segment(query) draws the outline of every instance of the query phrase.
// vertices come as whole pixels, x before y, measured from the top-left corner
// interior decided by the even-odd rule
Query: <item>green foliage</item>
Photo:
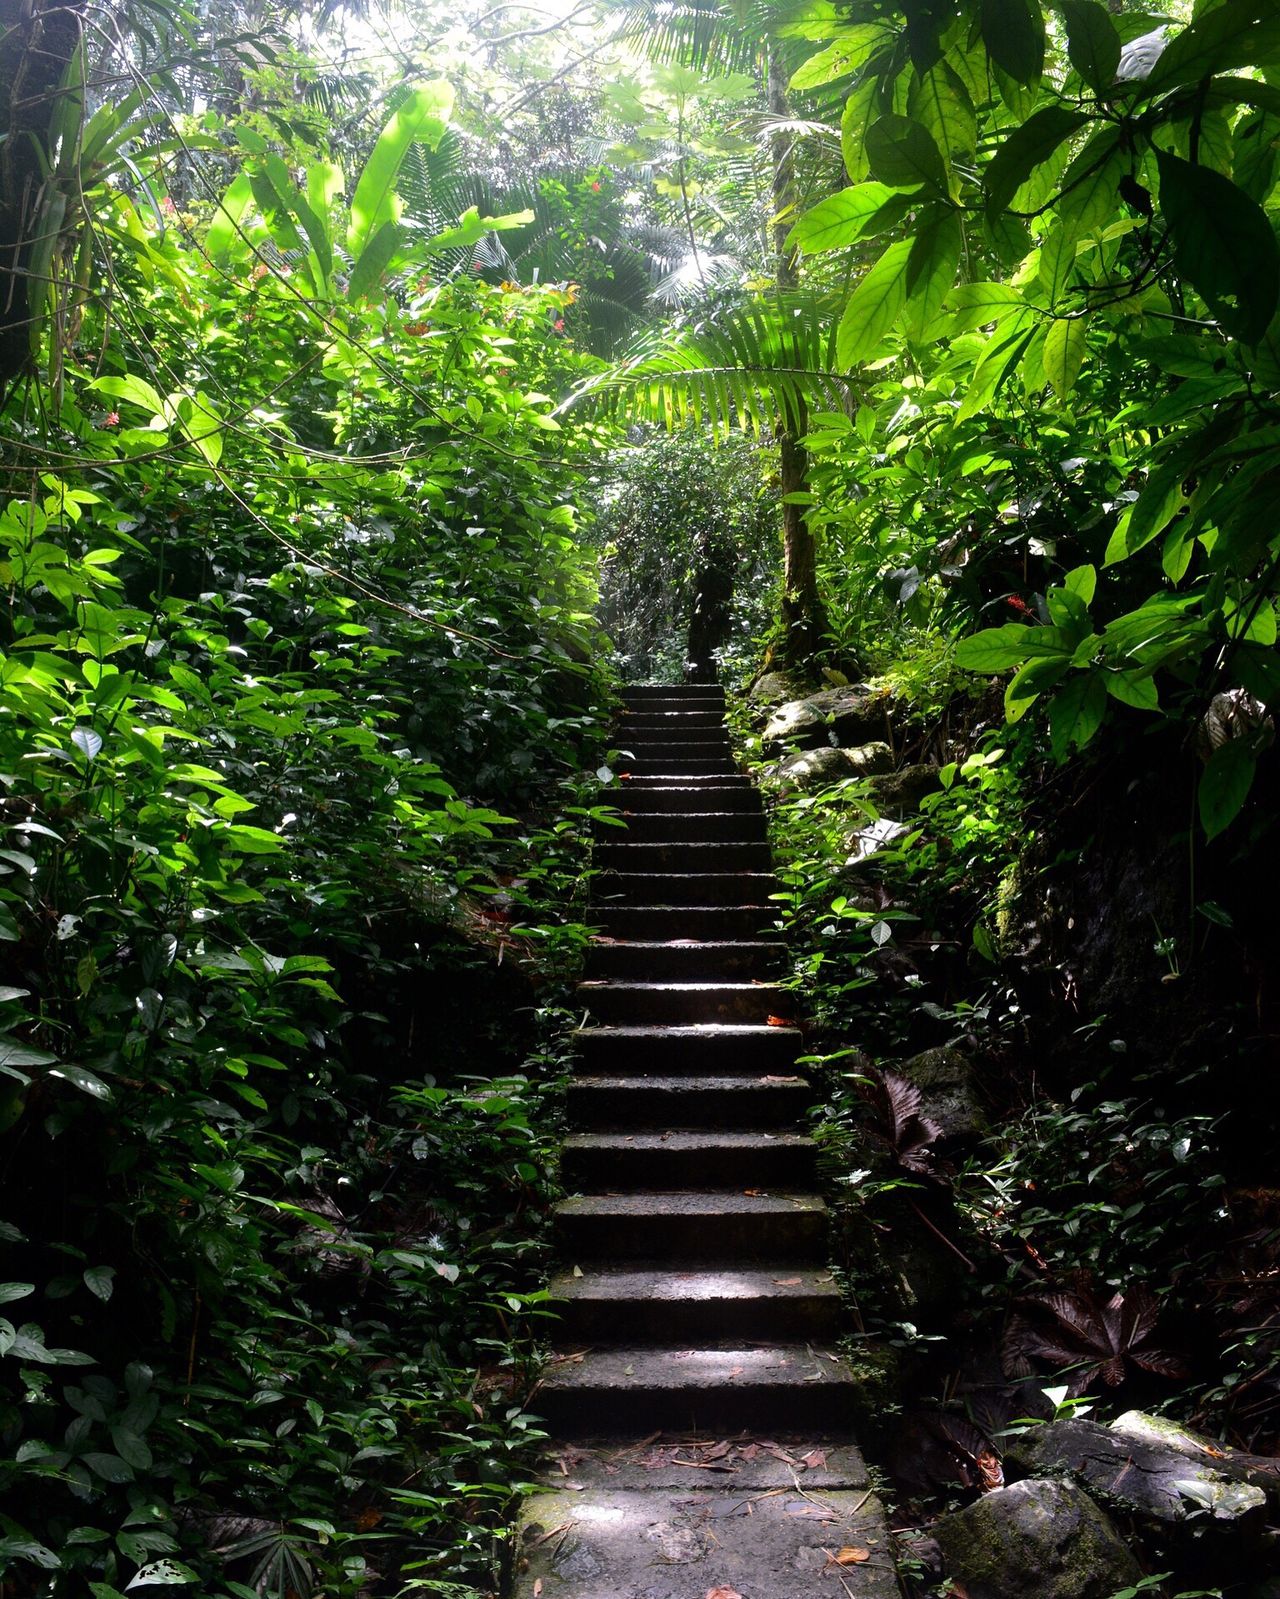
[[[47,331],[58,385],[19,383],[5,400],[0,565],[4,580],[0,934],[7,954],[0,1053],[0,1129],[8,1178],[0,1355],[0,1569],[27,1592],[113,1594],[162,1581],[225,1595],[364,1592],[371,1580],[489,1584],[502,1513],[540,1435],[523,1407],[545,1304],[539,1265],[555,1118],[554,1000],[585,935],[572,916],[587,845],[575,773],[598,762],[604,682],[590,557],[578,547],[570,454],[597,436],[556,422],[553,397],[591,365],[564,334],[568,284],[499,287],[452,271],[441,244],[409,226],[396,186],[412,149],[442,140],[453,91],[429,82],[402,99],[344,204],[337,152],[316,147],[301,179],[292,148],[252,127],[205,117],[207,200],[167,200],[162,150],[144,159],[151,192],[99,179],[93,193],[95,268],[113,282],[112,311],[92,299]]]

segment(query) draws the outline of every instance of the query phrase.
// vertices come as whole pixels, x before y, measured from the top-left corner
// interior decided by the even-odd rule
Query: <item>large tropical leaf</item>
[[[673,427],[687,423],[710,426],[717,435],[735,426],[755,431],[780,425],[792,431],[802,430],[807,409],[816,404],[836,411],[848,407],[852,386],[849,378],[836,370],[830,304],[818,297],[798,294],[779,299],[758,299],[734,306],[722,305],[690,327],[646,338],[610,370],[581,386],[566,403],[566,408],[589,403],[611,414]]]

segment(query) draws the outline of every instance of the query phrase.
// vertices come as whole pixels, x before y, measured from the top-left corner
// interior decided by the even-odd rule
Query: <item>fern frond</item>
[[[830,340],[831,307],[816,296],[794,295],[777,300],[759,300],[736,306],[720,306],[698,325],[646,338],[612,368],[580,385],[561,409],[587,404],[616,417],[671,426],[690,419],[710,427],[717,437],[736,426],[758,434],[764,428],[802,429],[810,407],[844,411],[854,396],[852,379],[833,368]]]

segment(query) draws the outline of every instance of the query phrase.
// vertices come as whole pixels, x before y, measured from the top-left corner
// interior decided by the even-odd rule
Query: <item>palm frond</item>
[[[808,410],[816,404],[827,410],[846,410],[854,394],[852,380],[835,368],[831,339],[832,307],[818,296],[797,295],[718,306],[693,326],[646,337],[609,370],[579,386],[562,408],[588,404],[612,415],[669,427],[691,423],[709,427],[718,438],[736,427],[757,433],[766,428],[802,429]]]

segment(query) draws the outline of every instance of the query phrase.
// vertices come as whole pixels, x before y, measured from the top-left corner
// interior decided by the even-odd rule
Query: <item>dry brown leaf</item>
[[[747,1188],[743,1190],[744,1196],[751,1197],[768,1197],[767,1191],[757,1188]]]
[[[849,1546],[841,1549],[829,1558],[833,1564],[844,1566],[862,1563],[870,1560],[871,1552],[868,1548]]]
[[[539,1599],[542,1592],[543,1582],[542,1578],[536,1578],[533,1587],[533,1599]]]
[[[742,1599],[741,1595],[731,1588],[722,1586],[713,1588],[707,1591],[705,1599]]]
[[[785,1279],[775,1279],[774,1281],[776,1286],[801,1286],[803,1281],[802,1277],[792,1277]]]
[[[773,1027],[790,1027],[794,1025],[791,1019],[769,1014],[766,1018],[767,1025]]]
[[[825,1467],[827,1460],[826,1451],[816,1447],[801,1457],[802,1464],[809,1469],[819,1469]]]

